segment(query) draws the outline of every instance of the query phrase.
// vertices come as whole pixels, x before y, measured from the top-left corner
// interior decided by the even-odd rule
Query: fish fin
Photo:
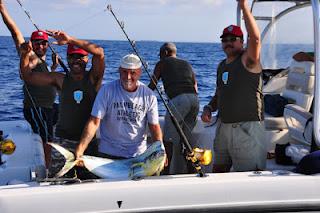
[[[155,175],[158,176],[160,176],[160,174],[162,170],[158,169],[160,170],[156,171]]]
[[[67,160],[66,162],[62,169],[54,176],[57,178],[62,177],[64,175],[69,171],[77,164],[78,160],[74,161],[69,162],[71,161],[68,162]]]
[[[75,160],[74,154],[68,150],[57,144],[53,143],[47,143],[53,147],[65,157],[66,161],[63,167],[55,176],[57,178],[62,176],[68,172],[70,170],[78,163],[78,160]]]
[[[158,170],[155,172],[156,177],[157,176],[160,176],[161,171],[163,171],[164,167],[164,161],[163,164],[159,166]]]
[[[74,161],[75,159],[74,154],[68,150],[57,144],[53,143],[47,143],[50,145],[54,148],[64,156],[67,162],[70,161]]]
[[[145,164],[143,162],[139,162],[137,163],[133,163],[130,170],[129,176],[132,180],[136,180],[143,177],[144,176],[145,176],[144,172]]]
[[[141,162],[137,162],[139,163],[133,163],[131,167],[131,168],[136,167],[145,167],[145,163]]]

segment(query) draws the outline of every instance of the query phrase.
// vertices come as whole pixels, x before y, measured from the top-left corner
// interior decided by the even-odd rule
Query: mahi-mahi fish
[[[108,179],[137,179],[142,178],[148,176],[156,175],[160,175],[160,173],[163,169],[165,164],[166,154],[162,142],[156,141],[150,145],[144,153],[133,158],[119,160],[115,160],[111,159],[84,155],[79,159],[83,161],[85,167],[91,172],[97,176],[101,178]],[[65,157],[66,161],[64,166],[56,175],[56,177],[60,177],[67,173],[71,169],[77,164],[78,160],[76,160],[74,154],[61,146],[57,144],[51,143],[49,144],[58,151]]]

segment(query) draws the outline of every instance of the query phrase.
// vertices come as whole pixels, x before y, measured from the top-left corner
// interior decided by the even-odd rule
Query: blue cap
[[[296,172],[299,173],[309,175],[320,173],[320,150],[311,153],[303,157],[296,167]]]

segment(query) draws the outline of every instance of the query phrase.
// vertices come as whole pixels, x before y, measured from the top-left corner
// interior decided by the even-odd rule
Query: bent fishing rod
[[[176,129],[182,140],[183,144],[186,148],[187,151],[186,158],[189,162],[190,161],[200,177],[204,177],[205,175],[201,168],[199,159],[196,158],[194,151],[179,124],[177,120],[174,116],[166,101],[164,99],[160,91],[157,86],[155,88],[160,98],[163,102],[166,109]],[[136,47],[135,46],[135,42],[130,39],[124,28],[124,23],[119,21],[119,20],[113,11],[111,5],[107,5],[107,9],[109,10],[119,26],[126,37],[132,48],[135,53],[138,57],[142,63],[143,67],[153,84],[156,85],[155,81],[151,75],[148,69],[148,67],[144,60],[141,58]]]
[[[20,0],[16,0],[29,19],[36,29],[39,31],[40,29],[37,24],[36,25],[30,14],[25,8],[21,2]],[[58,56],[58,62],[63,69],[66,74],[68,74],[68,69],[64,63],[63,63],[62,59]],[[53,54],[57,55],[55,51],[52,46],[51,46],[49,42],[48,41],[48,45]]]

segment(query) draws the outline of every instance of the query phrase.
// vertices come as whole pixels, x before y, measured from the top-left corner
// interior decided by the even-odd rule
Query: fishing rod
[[[166,109],[175,127],[178,132],[187,151],[186,156],[185,156],[188,161],[190,161],[200,177],[204,177],[205,175],[201,168],[199,159],[196,157],[195,153],[180,126],[177,120],[174,116],[167,103],[164,99],[158,87],[155,87],[157,92],[158,93],[160,98],[163,102]],[[113,11],[111,5],[107,5],[107,9],[109,10],[119,26],[129,42],[133,50],[138,57],[142,63],[143,67],[153,84],[156,85],[155,81],[151,75],[148,69],[148,67],[144,60],[143,61],[135,46],[135,42],[130,39],[124,28],[124,23],[119,21],[119,20]]]
[[[20,0],[16,0],[29,19],[37,30],[39,31],[40,29],[36,23],[35,23],[30,14],[25,8],[21,2]],[[63,63],[62,59],[58,56],[58,61],[60,65],[63,69],[66,74],[68,74],[68,69],[64,63]],[[51,46],[49,42],[48,41],[48,45],[53,54],[57,55],[55,51],[52,46]]]

